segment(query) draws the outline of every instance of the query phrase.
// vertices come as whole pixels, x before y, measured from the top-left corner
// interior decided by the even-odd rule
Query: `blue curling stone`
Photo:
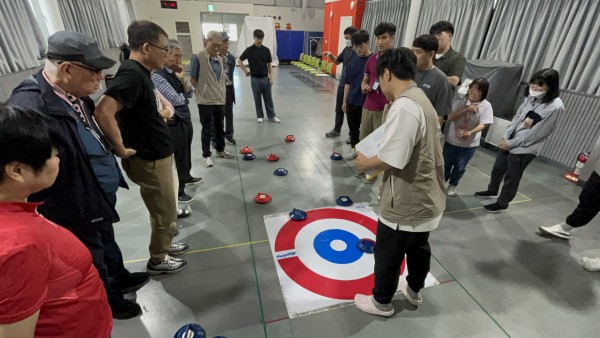
[[[189,337],[200,338],[206,338],[206,333],[204,329],[199,325],[194,323],[190,323],[183,326],[177,331],[174,337],[175,338],[185,338]]]
[[[286,176],[288,174],[288,170],[287,170],[283,168],[279,168],[274,171],[274,175],[281,176]]]
[[[351,206],[353,203],[349,196],[347,196],[341,195],[343,196],[339,196],[336,200],[336,203],[340,206]]]
[[[257,157],[253,154],[252,153],[248,154],[245,154],[243,157],[243,159],[247,161],[253,160]]]
[[[358,248],[363,252],[371,254],[374,252],[375,243],[377,243],[375,241],[367,238],[363,238],[358,241]]]
[[[339,153],[335,152],[334,151],[330,157],[331,161],[332,160],[338,161],[343,159],[343,156]]]
[[[308,214],[304,211],[299,209],[294,208],[289,214],[290,218],[294,220],[298,220],[298,221],[306,219],[307,215]]]

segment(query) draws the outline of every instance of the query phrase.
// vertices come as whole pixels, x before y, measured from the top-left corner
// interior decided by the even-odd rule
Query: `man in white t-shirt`
[[[445,208],[443,161],[440,141],[441,135],[435,110],[425,93],[414,82],[416,70],[416,57],[408,48],[398,48],[383,52],[379,57],[376,68],[381,90],[389,101],[393,101],[384,112],[384,138],[377,155],[367,159],[360,151],[355,162],[360,171],[384,171],[381,193],[379,219],[376,237],[375,264],[375,283],[372,296],[357,294],[354,300],[355,305],[362,311],[372,314],[388,317],[395,313],[391,301],[398,288],[400,266],[406,254],[408,263],[407,287],[402,289],[409,302],[416,306],[423,302],[419,292],[424,286],[425,280],[430,268],[431,253],[428,241],[430,231],[436,229]]]

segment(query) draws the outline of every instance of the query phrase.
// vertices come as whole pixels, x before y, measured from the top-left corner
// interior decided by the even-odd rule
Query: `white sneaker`
[[[214,164],[213,163],[210,157],[207,157],[203,158],[203,164],[207,167],[213,167]]]
[[[187,262],[185,260],[171,257],[172,256],[167,255],[164,260],[158,263],[153,263],[150,259],[147,264],[147,272],[149,275],[170,274],[176,273],[182,270],[187,266]]]
[[[263,118],[257,118],[257,122],[259,123],[263,123]]]
[[[539,231],[542,233],[548,234],[562,239],[570,239],[572,236],[571,231],[572,233],[573,228],[565,223],[561,223],[551,226],[543,227],[539,227]]]
[[[227,159],[230,159],[234,158],[234,155],[225,150],[221,151],[223,152],[216,152],[216,155],[219,157]]]
[[[447,195],[449,196],[453,196],[451,197],[457,196],[456,187],[456,186],[449,185],[447,191]]]
[[[276,117],[272,117],[274,118],[270,118],[269,121],[276,123],[280,123],[282,121]]]
[[[595,258],[583,257],[584,268],[589,271],[593,272],[597,272],[600,271],[600,258]]]
[[[169,254],[175,256],[183,254],[188,251],[189,251],[189,246],[186,244],[185,243],[173,242],[170,247],[169,250]]]
[[[357,158],[357,152],[353,149],[345,158],[346,160],[351,161]]]
[[[417,306],[421,305],[423,300],[420,294],[421,293],[416,293],[410,289],[410,288],[406,282],[405,285],[402,285],[401,290],[407,299],[412,305]]]
[[[354,298],[354,303],[357,308],[363,312],[371,314],[386,317],[391,317],[394,313],[394,309],[392,305],[391,310],[385,311],[386,310],[381,310],[375,306],[373,297],[368,295],[356,294]]]

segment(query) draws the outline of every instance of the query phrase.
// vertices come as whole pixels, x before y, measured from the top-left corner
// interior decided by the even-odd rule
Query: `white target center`
[[[347,249],[347,245],[344,241],[340,240],[333,240],[330,244],[331,248],[336,251],[340,251],[338,252],[344,251]]]

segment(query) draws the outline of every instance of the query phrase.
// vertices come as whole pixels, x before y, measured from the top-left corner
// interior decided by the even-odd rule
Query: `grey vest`
[[[204,105],[225,105],[226,95],[225,79],[226,75],[224,71],[223,60],[220,56],[217,56],[221,69],[221,76],[218,81],[210,63],[210,55],[205,49],[197,54],[200,66],[199,74],[195,93],[197,104]]]
[[[413,84],[406,89],[400,96],[409,98],[417,103],[424,110],[426,125],[426,132],[415,145],[409,162],[402,170],[395,168],[385,171],[383,179],[380,206],[380,214],[386,220],[399,223],[406,221],[426,221],[436,218],[444,211],[446,200],[444,192],[444,164],[440,139],[441,135],[436,112],[434,108],[424,92]]]

